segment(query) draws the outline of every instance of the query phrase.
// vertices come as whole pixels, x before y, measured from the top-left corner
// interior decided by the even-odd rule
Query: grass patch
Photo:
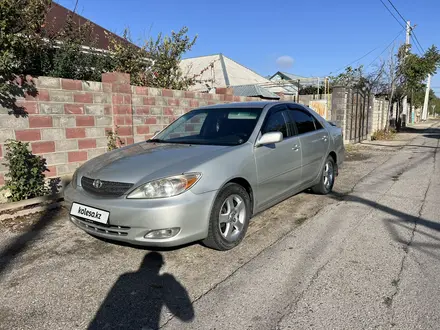
[[[345,144],[344,146],[346,153],[351,153],[355,151],[356,149],[356,147],[352,144]]]
[[[371,139],[372,141],[383,140],[391,140],[395,138],[396,132],[394,129],[390,128],[389,130],[382,129],[377,131],[372,134]]]

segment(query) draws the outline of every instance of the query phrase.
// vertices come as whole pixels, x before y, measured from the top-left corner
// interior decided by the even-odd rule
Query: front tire
[[[321,178],[318,184],[312,187],[312,191],[317,194],[324,195],[328,194],[332,191],[335,179],[336,171],[336,166],[333,157],[329,156],[328,156],[325,163],[321,174]]]
[[[208,237],[202,242],[206,246],[221,251],[229,250],[239,245],[245,236],[248,227],[251,214],[250,213],[251,208],[249,195],[243,187],[234,183],[229,183],[219,193],[215,201],[211,212],[208,233]]]

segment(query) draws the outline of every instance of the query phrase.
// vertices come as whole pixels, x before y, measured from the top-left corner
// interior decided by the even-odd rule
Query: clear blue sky
[[[123,0],[79,0],[77,12],[89,19],[113,32],[121,33],[125,27],[129,27],[135,41],[151,36],[156,36],[160,31],[167,34],[172,30],[178,30],[184,25],[188,26],[190,35],[198,34],[199,38],[193,50],[185,56],[189,57],[221,53],[254,70],[263,75],[273,74],[279,69],[292,73],[305,76],[324,76],[354,61],[377,47],[372,53],[353,65],[360,64],[367,66],[377,57],[396,36],[402,28],[378,0],[334,0],[290,1],[234,0],[211,1],[193,0]],[[404,18],[410,20],[412,25],[416,24],[415,33],[424,50],[433,44],[440,46],[440,0],[391,0]],[[288,56],[294,59],[293,66],[280,68],[277,64],[277,59],[281,56]],[[440,73],[433,78],[432,87],[438,87],[434,90],[440,95]],[[76,0],[56,0],[62,5],[70,9],[74,7]],[[404,43],[405,37],[403,32],[396,41]],[[392,9],[388,0],[382,0]],[[398,19],[403,23],[400,17],[395,14]]]

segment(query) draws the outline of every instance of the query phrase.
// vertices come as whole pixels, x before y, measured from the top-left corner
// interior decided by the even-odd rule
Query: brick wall
[[[46,158],[50,172],[46,173],[50,177],[60,176],[71,173],[85,160],[103,152],[106,146],[105,129],[112,126],[112,107],[111,94],[108,85],[95,82],[86,82],[64,79],[44,77],[34,80],[38,93],[35,97],[26,94],[26,98],[18,99],[17,105],[22,106],[27,113],[27,117],[16,117],[8,114],[8,109],[0,108],[0,164],[5,153],[4,142],[8,139],[14,139],[29,142],[32,152]],[[4,173],[6,169],[4,165],[0,165],[0,186],[4,181]]]
[[[126,145],[147,139],[177,118],[191,109],[211,104],[260,100],[256,98],[234,96],[230,88],[217,88],[217,94],[198,93],[185,91],[149,88],[130,85],[130,78],[128,74],[116,73],[103,74],[102,82],[91,82],[48,77],[33,79],[38,92],[36,96],[25,95],[27,97],[17,99],[17,105],[22,106],[27,113],[27,117],[17,117],[7,113],[11,110],[0,107],[0,164],[2,163],[5,152],[4,144],[8,138],[29,142],[33,152],[46,158],[49,170],[47,177],[56,177],[72,174],[82,163],[107,151],[107,142],[106,131],[118,128],[118,134]],[[4,184],[5,165],[0,165],[0,186]],[[289,100],[286,96],[282,100]]]

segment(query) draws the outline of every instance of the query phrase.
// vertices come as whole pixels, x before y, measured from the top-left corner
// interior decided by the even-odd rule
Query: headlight
[[[190,173],[186,174],[155,180],[147,183],[140,186],[127,196],[127,198],[134,199],[148,199],[163,198],[175,196],[180,194],[188,190],[200,179],[201,175],[200,173]]]
[[[78,171],[76,170],[73,175],[72,177],[71,184],[74,189],[78,188],[77,187],[77,175]]]

